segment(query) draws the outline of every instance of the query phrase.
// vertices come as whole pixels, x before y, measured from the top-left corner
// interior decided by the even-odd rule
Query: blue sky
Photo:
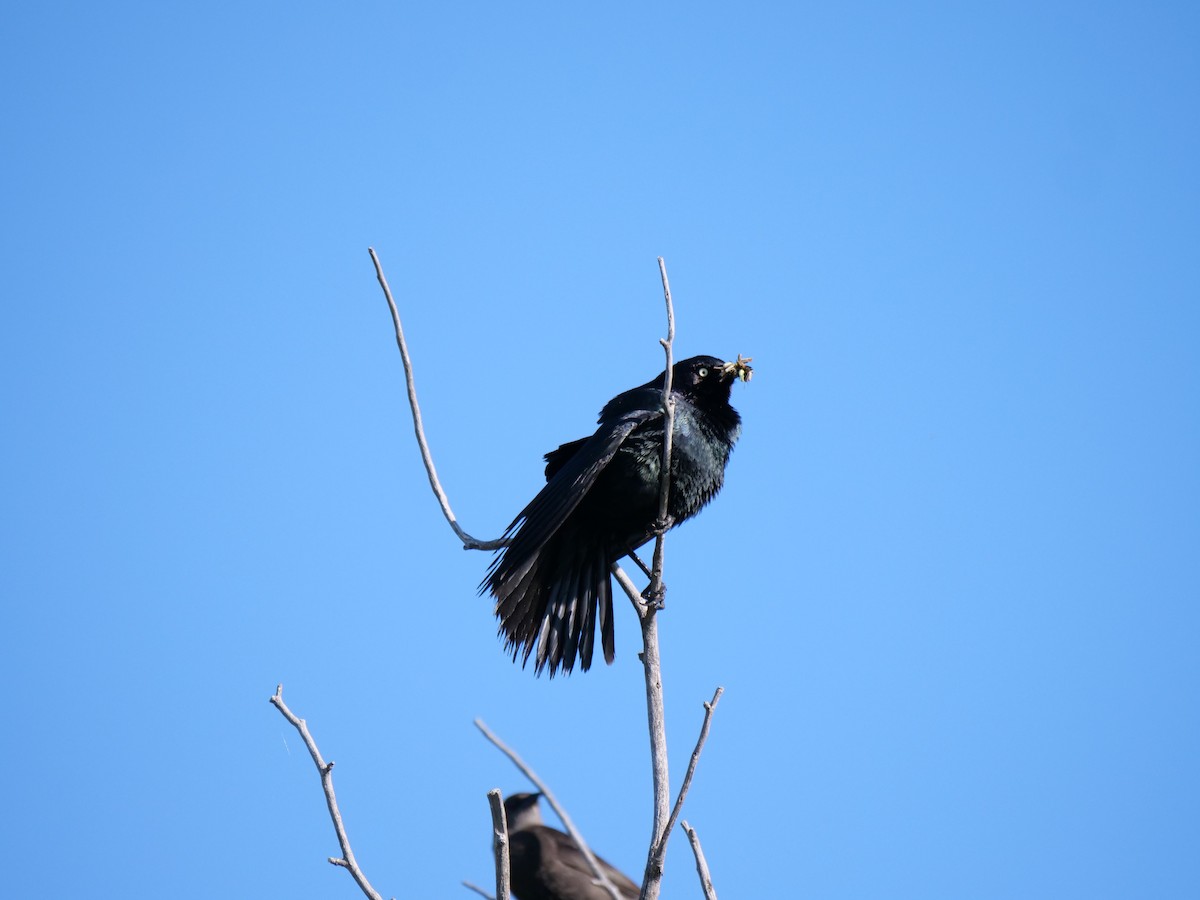
[[[116,4],[32,4],[5,11],[0,46],[3,80],[3,487],[0,667],[7,691],[6,895],[357,897],[352,881],[323,860],[337,851],[313,768],[297,736],[266,702],[278,681],[329,757],[358,860],[385,897],[469,897],[458,881],[490,882],[488,789],[527,786],[470,723],[480,716],[546,777],[600,854],[636,875],[650,831],[649,774],[634,614],[618,609],[616,665],[551,683],[503,656],[488,601],[475,595],[489,558],[460,550],[430,495],[407,418],[401,369],[366,247],[378,248],[406,320],[430,439],[452,503],[469,532],[494,537],[538,488],[543,452],[588,432],[606,399],[660,371],[663,322],[656,256],[666,257],[679,316],[677,354],[753,355],[757,377],[733,397],[746,423],[721,498],[667,541],[668,604],[660,625],[674,777],[681,777],[708,696],[726,687],[688,807],[722,897],[1188,898],[1200,895],[1200,563],[1200,15],[1191,4],[612,4],[589,10],[565,4]],[[674,838],[664,897],[699,896],[685,838]]]

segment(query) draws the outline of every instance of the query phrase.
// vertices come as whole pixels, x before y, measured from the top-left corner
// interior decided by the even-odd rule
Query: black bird
[[[505,798],[504,805],[509,829],[510,883],[512,894],[519,900],[613,900],[608,892],[594,883],[594,876],[582,853],[568,834],[543,824],[538,803],[541,795],[536,793],[518,793]],[[621,872],[597,856],[597,863],[623,899],[636,900],[640,893],[640,888]]]
[[[495,557],[480,590],[491,591],[506,649],[525,664],[536,647],[535,671],[571,672],[578,656],[583,671],[591,667],[597,615],[605,662],[614,660],[614,633],[610,566],[656,535],[664,428],[662,397],[665,372],[645,384],[616,396],[602,409],[594,435],[565,444],[545,455],[547,483],[504,532],[510,544]],[[675,526],[696,514],[720,491],[728,458],[740,432],[740,416],[728,403],[734,379],[750,380],[749,359],[726,362],[710,356],[696,356],[672,366],[672,394],[675,404],[667,527]]]

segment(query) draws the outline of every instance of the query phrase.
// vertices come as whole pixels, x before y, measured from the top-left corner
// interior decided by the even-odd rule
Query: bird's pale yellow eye
[[[698,370],[698,375],[700,378],[704,378],[708,376],[710,370],[706,367],[700,367]]]

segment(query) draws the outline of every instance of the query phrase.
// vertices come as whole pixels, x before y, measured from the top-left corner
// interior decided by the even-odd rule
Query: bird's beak
[[[721,370],[723,378],[731,376],[739,378],[742,382],[749,382],[752,376],[753,370],[749,364],[753,359],[749,357],[743,357],[739,353],[736,361],[725,363]]]

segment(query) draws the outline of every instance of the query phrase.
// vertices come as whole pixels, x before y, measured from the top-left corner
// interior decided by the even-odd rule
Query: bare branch
[[[657,626],[657,611],[643,599],[632,579],[615,563],[611,572],[638,612],[643,641],[643,651],[638,655],[644,666],[649,738],[650,742],[655,806],[654,833],[651,838],[646,868],[643,875],[642,899],[657,897],[662,873],[663,851],[666,845],[658,828],[660,806],[664,813],[669,801],[669,777],[667,767],[666,730]]]
[[[674,312],[665,262],[662,257],[657,257],[662,281],[667,314],[667,338],[660,340],[665,352],[665,370],[662,402],[664,410],[664,433],[658,517],[658,531],[653,556],[651,581],[646,591],[647,598],[652,604],[661,605],[663,590],[662,580],[664,561],[664,544],[665,532],[669,526],[668,515],[671,482],[670,467],[673,439],[673,425],[675,405],[672,393],[673,383],[673,344],[675,333]]]
[[[501,790],[492,788],[487,794],[493,822],[493,839],[496,867],[496,900],[509,900],[510,888],[510,859],[508,825]]]
[[[642,597],[641,593],[632,580],[616,562],[609,568],[612,574],[633,605],[640,619],[644,616],[646,604]]]
[[[499,789],[492,789],[487,792],[493,823],[493,844],[495,859],[496,893],[494,897],[483,889],[468,881],[461,882],[464,886],[489,900],[510,900],[510,884],[511,878],[508,828],[506,814],[504,809],[502,793]]]
[[[668,833],[666,829],[670,799],[664,703],[657,628],[657,611],[661,609],[664,590],[662,580],[665,532],[669,527],[668,513],[671,476],[670,467],[673,437],[674,405],[672,394],[673,344],[675,333],[674,314],[665,262],[661,256],[658,261],[662,281],[667,314],[667,337],[660,341],[664,349],[666,362],[663,387],[664,433],[656,543],[654,550],[650,582],[644,594],[645,604],[638,607],[643,640],[642,660],[644,669],[654,797],[653,824],[640,900],[656,900],[660,892]]]
[[[450,505],[448,498],[441,486],[425,436],[415,386],[412,364],[404,336],[399,313],[383,271],[381,263],[373,248],[368,248],[379,281],[390,309],[404,369],[408,396],[416,437],[431,486],[449,524],[466,549],[493,550],[506,546],[508,542],[504,538],[488,541],[484,541],[473,537],[460,527]]]
[[[325,763],[305,721],[294,714],[283,701],[281,683],[270,701],[298,731],[307,747],[320,775],[330,815],[333,822],[342,854],[341,858],[329,858],[330,863],[347,869],[365,895],[373,900],[382,900],[381,896],[371,885],[359,867],[357,863],[347,836],[334,791],[332,778],[333,762]]]
[[[692,753],[686,773],[665,831],[662,850],[665,854],[665,835],[670,833],[678,820],[704,745],[707,739],[712,718],[717,704],[723,693],[723,687],[718,686],[711,701],[704,703],[705,713],[699,737]]]
[[[484,736],[512,761],[516,766],[535,786],[562,822],[565,828],[586,860],[597,884],[609,893],[613,900],[622,900],[619,891],[608,879],[600,867],[594,855],[578,830],[564,809],[538,775],[510,748],[491,731],[482,720],[477,718],[474,723]]]
[[[682,821],[682,826],[689,839],[696,861],[696,865],[703,892],[706,900],[718,900],[711,878],[707,863],[701,847],[700,842],[695,830],[686,821]]]

